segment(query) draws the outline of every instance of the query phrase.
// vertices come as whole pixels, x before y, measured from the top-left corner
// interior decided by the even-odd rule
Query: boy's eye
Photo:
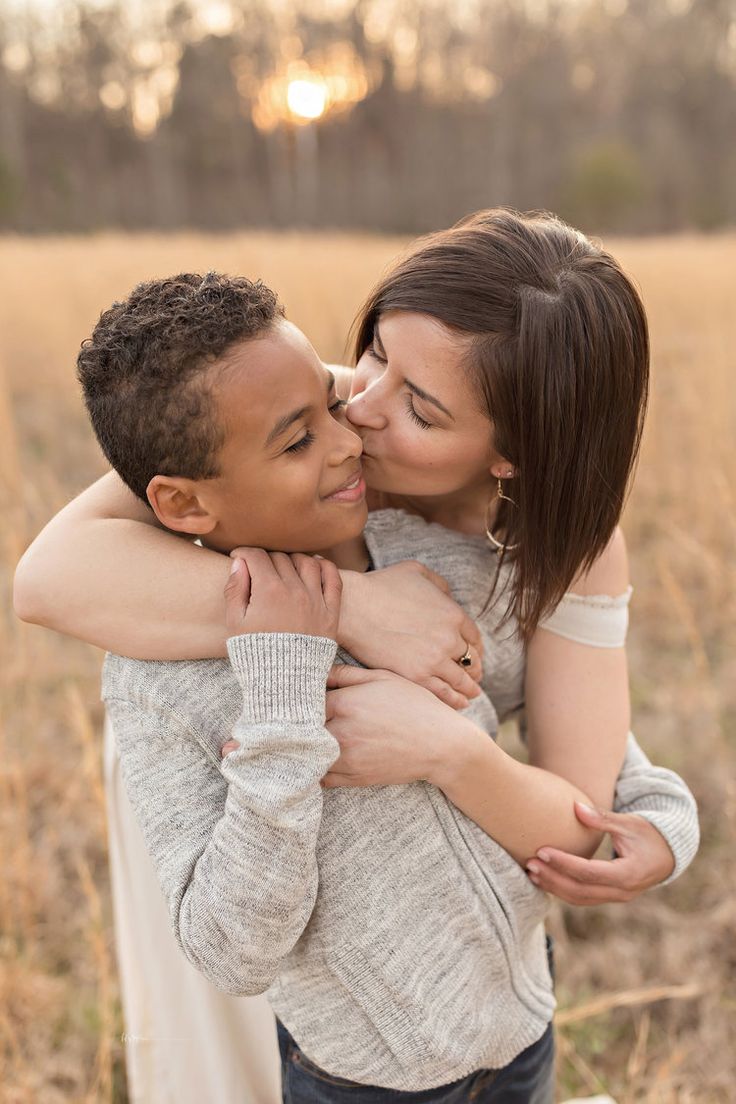
[[[334,414],[343,408],[347,406],[347,400],[337,399],[330,404],[328,408],[330,412]]]
[[[315,435],[308,429],[303,437],[283,451],[287,453],[296,453],[308,447],[315,440]]]

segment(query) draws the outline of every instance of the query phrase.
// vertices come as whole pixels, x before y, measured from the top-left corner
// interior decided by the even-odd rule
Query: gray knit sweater
[[[326,639],[286,634],[252,634],[229,640],[229,661],[149,663],[108,656],[102,690],[113,723],[124,779],[157,869],[177,939],[187,958],[219,988],[238,995],[262,992],[308,1056],[336,1077],[415,1092],[460,1078],[478,1068],[503,1066],[542,1035],[555,1007],[543,940],[546,900],[507,853],[427,783],[322,791],[318,782],[338,755],[338,744],[324,727],[325,679],[337,647]],[[472,581],[475,606],[489,578],[489,565],[464,538],[392,510],[370,518],[367,538],[376,568],[409,557],[423,559],[426,531],[429,565],[445,574],[458,596]],[[677,776],[655,770],[632,744],[622,775],[618,808],[648,808],[684,867],[694,846],[692,798]],[[517,643],[497,639],[489,672],[514,674]],[[485,694],[471,704],[470,715],[493,735],[497,728],[496,709]],[[242,746],[220,761],[219,748],[232,735]]]

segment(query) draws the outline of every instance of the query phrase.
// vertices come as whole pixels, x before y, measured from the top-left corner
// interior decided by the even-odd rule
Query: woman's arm
[[[16,571],[14,601],[19,618],[80,638],[112,652],[134,658],[154,660],[214,658],[226,655],[222,591],[231,560],[161,528],[154,515],[112,472],[89,487],[52,519],[26,552]],[[455,708],[463,708],[479,691],[481,641],[476,625],[449,596],[446,582],[419,563],[406,562],[365,576],[348,570],[342,573],[344,586],[339,641],[365,663],[387,667],[421,683]],[[465,671],[452,658],[464,651],[467,643],[473,643],[473,666]]]
[[[188,659],[226,656],[223,591],[231,560],[161,528],[154,515],[112,471],[79,495],[48,523],[20,560],[15,577],[14,606],[20,618],[87,641],[119,654],[145,659]]]
[[[551,844],[551,835],[532,863],[533,877],[541,887],[575,904],[627,900],[649,887],[677,876],[687,867],[697,850],[699,836],[696,805],[685,783],[674,773],[652,765],[629,734],[623,766],[616,780],[616,764],[628,722],[628,689],[621,649],[577,645],[589,664],[608,654],[597,674],[605,680],[616,675],[594,700],[586,698],[586,707],[597,724],[594,711],[600,705],[606,709],[617,751],[610,756],[608,781],[597,790],[595,776],[590,787],[596,798],[610,807],[612,779],[615,784],[614,811],[590,810],[576,804],[576,817],[594,834],[610,833],[615,844],[617,857],[614,861],[592,861]],[[415,734],[409,728],[386,735],[382,742],[358,740],[354,725],[349,731],[340,757],[329,777],[329,785],[379,784],[394,781],[398,770],[404,781],[432,776],[459,807],[498,840],[500,836],[488,813],[488,787],[497,783],[493,749],[476,741],[469,729],[453,741],[450,734]],[[608,560],[595,566],[592,572],[574,583],[579,595],[625,592],[628,576],[623,540],[617,533]],[[624,643],[626,624],[626,596],[609,601],[602,624],[597,617],[581,635],[612,645]],[[556,749],[545,746],[544,716],[538,717],[536,753],[540,761],[554,762]],[[555,634],[549,629],[539,631],[537,643],[553,644],[560,631],[571,629],[557,620]],[[554,701],[557,709],[573,708],[573,726],[576,685],[570,686],[570,698]],[[584,596],[575,620],[588,609]],[[544,672],[535,687],[544,692]],[[493,647],[493,637],[486,632],[486,647]],[[436,767],[450,764],[452,775]],[[587,786],[584,769],[576,773]],[[585,768],[595,775],[595,761]],[[580,731],[576,738],[585,741],[587,733]],[[578,754],[572,741],[570,755]]]
[[[452,719],[441,716],[434,704],[421,700],[407,688],[393,695],[388,709],[377,694],[370,700],[375,683],[365,673],[341,672],[342,699],[336,702],[337,722],[329,712],[330,727],[341,743],[342,754],[326,784],[350,784],[346,777],[352,769],[354,785],[372,757],[378,757],[380,744],[371,730],[380,717],[384,756],[376,779],[377,758],[372,768],[375,781],[385,781],[392,754],[408,777],[424,778],[441,788],[450,800],[523,864],[530,859],[546,837],[547,844],[582,857],[592,855],[601,840],[601,833],[581,823],[574,813],[574,801],[610,807],[624,754],[629,725],[628,684],[624,648],[590,648],[540,628],[531,643],[526,685],[530,762],[524,765],[506,754],[466,717]],[[628,586],[628,568],[622,535],[616,535],[590,572],[575,583],[576,592],[602,594],[608,589],[617,595]],[[360,745],[360,724],[371,732],[371,746]],[[401,698],[413,700],[411,712],[402,711]],[[397,755],[397,733],[402,733],[401,752]],[[413,715],[416,719],[416,732],[409,736]],[[394,687],[384,684],[384,699]]]
[[[523,807],[523,819],[530,838],[548,835],[547,845],[583,858],[591,857],[601,840],[603,833],[575,816],[574,801],[610,810],[625,752],[631,717],[625,647],[595,647],[573,641],[540,626],[534,634],[527,651],[525,694],[529,764],[520,764],[510,757],[500,758],[498,748],[467,740],[465,754],[440,772],[436,782],[452,801],[520,861],[516,836],[526,845],[524,835],[513,821]],[[618,529],[608,546],[588,572],[573,581],[572,594],[617,597],[629,587],[628,562],[623,534]],[[569,841],[552,844],[551,836]],[[499,833],[513,840],[511,847]]]
[[[586,824],[608,834],[613,845],[614,857],[607,860],[584,860],[546,845],[526,867],[536,885],[577,906],[627,901],[649,888],[671,882],[684,872],[697,854],[700,836],[696,801],[683,780],[673,771],[653,765],[639,746],[633,735],[629,734],[625,761],[617,782],[614,806],[616,813],[576,806],[576,815]]]
[[[630,706],[627,662],[623,638],[619,646],[594,646],[573,640],[540,626],[532,637],[527,652],[525,687],[526,732],[530,763],[565,778],[589,794],[593,804],[604,810],[612,807],[616,781],[624,758],[630,723]],[[628,562],[623,534],[618,529],[608,546],[587,574],[578,578],[571,587],[571,593],[595,600],[592,596],[613,599],[625,593],[629,585]]]
[[[343,665],[335,667],[328,682],[327,727],[340,744],[340,757],[322,782],[326,787],[404,784],[422,779],[438,787],[461,810],[511,854],[523,866],[552,834],[556,847],[582,855],[590,854],[596,849],[600,835],[581,824],[574,815],[574,800],[590,801],[581,790],[564,779],[536,767],[521,763],[502,750],[488,735],[489,704],[485,694],[470,705],[478,724],[467,714],[456,714],[424,689],[386,671],[374,671]]]

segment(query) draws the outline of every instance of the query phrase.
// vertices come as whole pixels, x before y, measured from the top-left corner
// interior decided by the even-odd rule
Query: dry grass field
[[[126,1101],[126,1093],[107,871],[98,686],[99,653],[86,646],[15,622],[9,607],[13,567],[26,545],[51,514],[104,468],[79,400],[74,373],[75,352],[101,309],[139,279],[186,269],[216,268],[261,276],[279,290],[289,312],[326,359],[340,360],[349,322],[367,288],[403,243],[378,237],[229,235],[0,240],[0,536],[3,600],[0,663],[3,726],[0,730],[0,1099],[6,1104],[56,1104],[61,1101]],[[682,771],[699,797],[704,838],[699,858],[682,881],[627,905],[593,910],[555,909],[551,923],[558,945],[560,1097],[608,1092],[621,1104],[713,1104],[736,1100],[736,859],[734,855],[736,810],[736,375],[733,288],[736,275],[736,236],[610,242],[643,289],[654,335],[654,393],[639,474],[625,521],[635,586],[630,653],[636,732],[655,760]]]

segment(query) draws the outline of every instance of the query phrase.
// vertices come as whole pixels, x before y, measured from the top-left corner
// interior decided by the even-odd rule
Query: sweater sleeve
[[[318,881],[316,847],[323,802],[320,780],[339,754],[339,746],[324,726],[326,678],[336,650],[333,640],[288,634],[252,634],[227,641],[231,664],[243,693],[243,708],[230,736],[241,744],[218,765],[207,755],[191,718],[183,717],[159,701],[108,699],[124,780],[167,901],[174,933],[185,956],[217,987],[236,996],[264,992],[273,982],[282,961],[300,937],[314,908]]]
[[[700,840],[697,806],[694,797],[681,777],[671,770],[653,765],[630,732],[628,739],[625,759],[617,781],[614,802],[614,812],[634,813],[648,820],[663,836],[674,856],[675,866],[671,874],[661,885],[669,884],[687,869],[697,852]]]

